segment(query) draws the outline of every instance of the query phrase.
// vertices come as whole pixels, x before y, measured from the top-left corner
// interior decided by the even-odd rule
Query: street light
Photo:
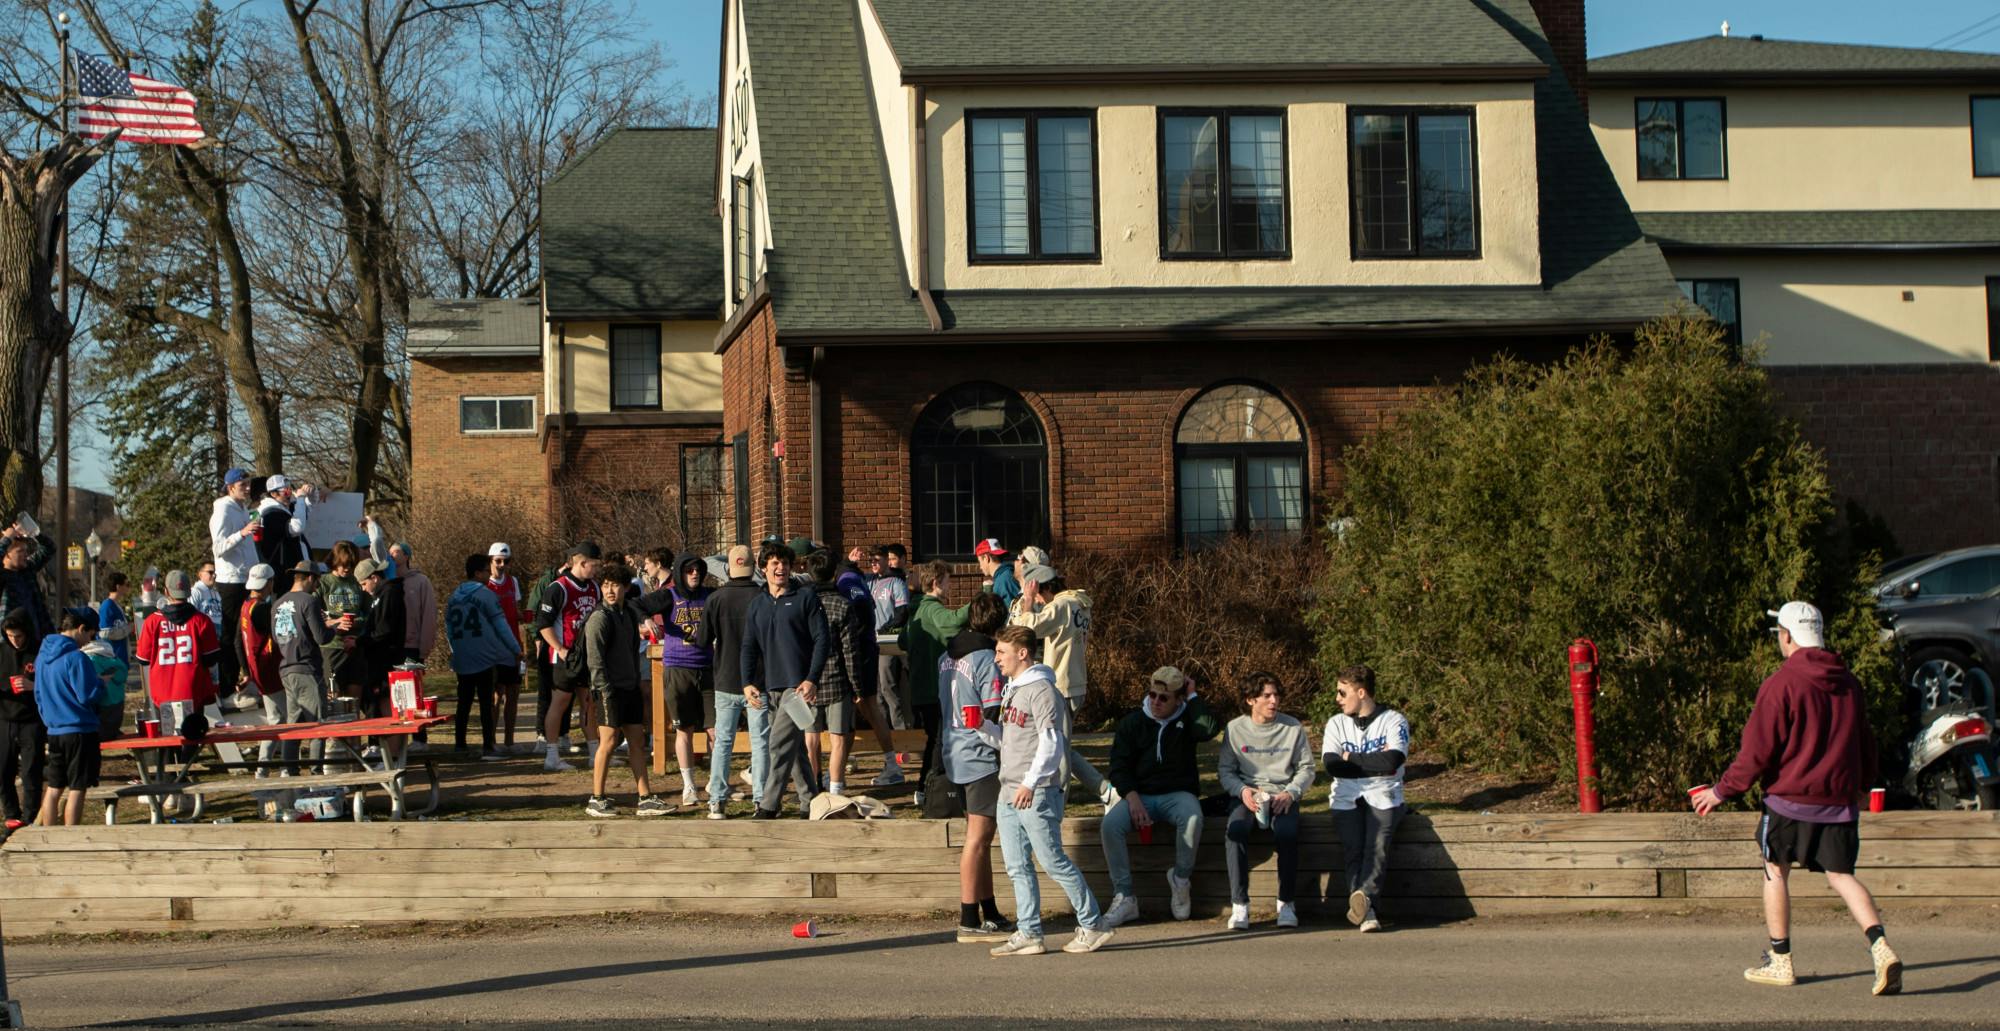
[[[85,542],[85,549],[90,562],[90,571],[89,576],[90,586],[89,599],[93,604],[97,601],[96,592],[97,564],[103,548],[103,541],[98,533],[94,529]]]

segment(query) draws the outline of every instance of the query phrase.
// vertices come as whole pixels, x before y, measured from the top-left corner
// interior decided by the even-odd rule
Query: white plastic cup
[[[1270,794],[1260,790],[1255,793],[1254,797],[1257,804],[1255,812],[1256,819],[1260,828],[1269,829],[1271,825]]]

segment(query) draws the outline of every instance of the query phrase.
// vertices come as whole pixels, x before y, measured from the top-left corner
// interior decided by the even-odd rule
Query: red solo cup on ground
[[[148,738],[156,738],[160,737],[161,722],[156,719],[141,720],[140,727],[143,737]]]
[[[792,936],[801,939],[817,938],[817,929],[815,921],[810,919],[794,925],[792,929]]]
[[[1145,845],[1151,845],[1153,842],[1153,825],[1150,823],[1139,828],[1138,833],[1140,844]]]
[[[982,725],[983,719],[980,707],[976,705],[966,705],[961,707],[964,727],[975,728]]]
[[[1880,813],[1886,810],[1886,790],[1878,787],[1870,790],[1868,810],[1872,813]]]

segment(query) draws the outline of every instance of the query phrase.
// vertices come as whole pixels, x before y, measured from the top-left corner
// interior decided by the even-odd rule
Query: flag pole
[[[55,419],[57,462],[57,496],[55,508],[56,545],[58,553],[57,603],[60,608],[69,606],[68,551],[70,544],[70,401],[71,357],[75,326],[71,324],[64,336],[58,358],[58,383]],[[68,13],[59,13],[58,17],[61,70],[61,125],[65,139],[70,133],[70,30]],[[59,307],[66,324],[70,318],[69,297],[69,214],[66,190],[59,216]]]

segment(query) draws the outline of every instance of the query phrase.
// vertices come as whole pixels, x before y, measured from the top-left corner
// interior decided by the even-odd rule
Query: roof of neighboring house
[[[1650,212],[1636,214],[1644,234],[1665,248],[1679,250],[2000,250],[2000,209],[1945,209],[1941,210],[1773,211]]]
[[[413,358],[486,356],[491,357],[537,357],[541,354],[543,333],[540,299],[534,298],[493,298],[469,299],[420,298],[411,300],[406,337],[406,349]]]
[[[1282,70],[1290,79],[1404,77],[1412,71],[1434,81],[1455,69],[1490,79],[1510,71],[1517,76],[1543,75],[1545,62],[1466,0],[1229,0],[1150,0],[1140,11],[1128,0],[872,0],[907,82],[933,82],[960,76],[1021,78],[1062,74],[1104,79],[1141,72],[1151,81],[1206,80]]]
[[[715,128],[626,128],[613,132],[563,168],[543,187],[541,240],[545,303],[549,317],[590,318],[717,318],[723,301],[721,227],[714,200]]]
[[[1171,334],[1183,329],[1279,334],[1455,326],[1529,331],[1628,327],[1664,311],[1678,295],[1664,257],[1641,233],[1537,22],[1529,0],[1480,0],[1439,6],[1455,13],[1446,23],[1395,37],[1400,41],[1433,34],[1474,40],[1477,54],[1493,46],[1488,30],[1461,26],[1468,11],[1549,70],[1534,83],[1543,283],[1511,288],[1300,287],[1296,288],[938,292],[944,339],[1048,332]],[[929,324],[905,276],[851,3],[847,0],[744,0],[746,34],[773,234],[770,279],[780,337],[834,343],[930,336]],[[913,2],[883,0],[884,15],[915,16]],[[1074,8],[1105,14],[1109,0],[1076,0]],[[1099,34],[1122,31],[1126,18],[1107,15]],[[1259,0],[1253,10],[1275,10],[1275,3]],[[1290,11],[1317,10],[1295,0]],[[1057,38],[1037,27],[1035,40]]]
[[[1705,82],[1867,81],[1871,82],[2000,81],[2000,55],[1947,50],[1775,40],[1751,36],[1709,36],[1602,57],[1588,62],[1592,87]]]

